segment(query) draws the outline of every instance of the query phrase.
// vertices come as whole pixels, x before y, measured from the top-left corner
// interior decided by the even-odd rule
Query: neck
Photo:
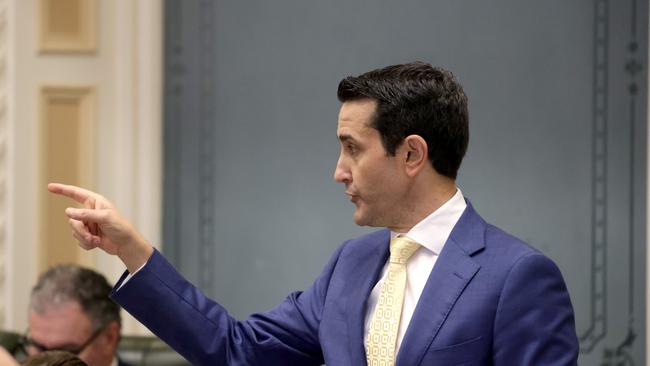
[[[408,232],[411,228],[438,209],[456,194],[457,188],[454,179],[446,177],[433,173],[434,174],[414,181],[406,196],[398,224],[387,227],[394,232],[404,233]]]

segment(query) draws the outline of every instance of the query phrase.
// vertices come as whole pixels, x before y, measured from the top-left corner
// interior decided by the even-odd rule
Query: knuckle
[[[99,220],[104,221],[104,222],[108,220],[110,216],[110,213],[108,212],[109,211],[103,210],[99,212],[98,215]]]

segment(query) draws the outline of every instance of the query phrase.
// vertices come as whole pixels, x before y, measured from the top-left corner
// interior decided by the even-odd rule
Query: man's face
[[[354,220],[356,224],[364,226],[387,227],[392,227],[398,224],[400,219],[400,202],[403,196],[406,185],[404,170],[398,154],[394,156],[388,155],[382,144],[379,132],[370,126],[376,110],[376,101],[371,99],[362,99],[343,103],[340,109],[337,132],[341,147],[340,154],[334,174],[334,179],[345,185],[347,194],[355,205]]]
[[[29,347],[27,351],[31,354],[36,353],[45,349],[52,350],[80,351],[78,356],[90,366],[109,366],[113,358],[117,341],[120,337],[113,333],[120,330],[116,322],[99,330],[94,329],[90,319],[76,301],[69,301],[64,303],[50,306],[46,308],[44,313],[39,313],[33,310],[29,311],[29,336],[36,347]]]

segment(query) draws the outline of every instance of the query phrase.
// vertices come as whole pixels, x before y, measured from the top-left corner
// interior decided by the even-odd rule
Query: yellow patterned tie
[[[409,258],[421,245],[406,236],[392,238],[390,245],[390,256],[387,276],[382,285],[380,295],[371,320],[366,343],[367,366],[391,366],[395,364],[396,354],[396,343],[397,339],[406,283],[406,263]]]

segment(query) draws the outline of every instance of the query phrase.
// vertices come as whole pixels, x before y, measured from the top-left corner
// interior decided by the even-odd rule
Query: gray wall
[[[335,92],[340,78],[386,65],[419,59],[453,70],[463,84],[470,100],[471,128],[470,148],[459,177],[459,185],[485,219],[522,238],[552,257],[563,271],[572,295],[582,347],[581,365],[645,364],[645,261],[647,1],[620,0],[532,1],[511,0],[485,1],[315,1],[293,0],[257,1],[165,1],[165,141],[164,252],[186,276],[240,318],[272,307],[291,291],[309,286],[339,242],[368,230],[354,226],[351,217],[353,209],[339,186],[330,180],[339,149],[335,136],[338,107]]]

